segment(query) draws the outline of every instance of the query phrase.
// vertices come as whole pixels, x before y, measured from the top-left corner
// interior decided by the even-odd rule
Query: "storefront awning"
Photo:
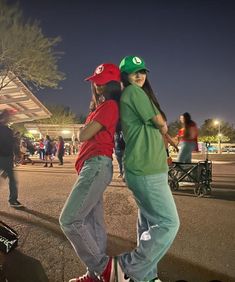
[[[27,123],[23,126],[36,137],[44,137],[48,135],[53,138],[55,138],[59,136],[61,136],[64,138],[69,138],[73,139],[77,137],[77,134],[80,128],[84,126],[84,124],[67,124],[63,125],[43,124],[31,123]]]

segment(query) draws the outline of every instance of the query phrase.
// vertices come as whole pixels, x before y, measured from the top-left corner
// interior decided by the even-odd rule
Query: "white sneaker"
[[[115,277],[115,282],[132,282],[133,280],[128,277],[123,271],[121,268],[119,263],[117,257],[115,257],[114,260]],[[147,282],[163,282],[157,277],[153,279]]]
[[[157,277],[151,280],[149,281],[152,282],[163,282]]]

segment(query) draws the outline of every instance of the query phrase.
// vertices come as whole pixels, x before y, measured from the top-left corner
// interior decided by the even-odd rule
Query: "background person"
[[[39,157],[41,160],[45,160],[45,148],[44,139],[43,138],[39,140],[39,150],[38,148],[39,153]]]
[[[2,170],[9,180],[9,203],[11,207],[21,207],[22,205],[18,200],[18,189],[13,169],[14,163],[14,137],[13,132],[7,125],[10,120],[10,112],[7,110],[2,110],[4,111],[0,111],[0,171]]]
[[[191,163],[192,159],[192,152],[194,151],[198,151],[198,129],[196,123],[191,119],[191,115],[187,112],[186,112],[180,116],[180,121],[182,125],[182,127],[179,131],[177,136],[179,143],[179,148],[180,146],[179,153],[177,158],[177,162],[187,163]]]
[[[27,145],[24,139],[22,138],[20,142],[20,162],[22,165],[26,164],[25,159],[26,161],[27,146]]]
[[[102,64],[96,68],[95,73],[90,77],[86,79],[92,82],[92,93],[96,100],[96,107],[91,111],[86,120],[85,127],[80,130],[79,139],[82,142],[77,160],[75,165],[79,176],[65,204],[60,217],[60,224],[63,231],[74,248],[77,254],[87,267],[88,271],[84,276],[76,278],[70,280],[70,282],[87,282],[100,281],[107,282],[112,281],[114,277],[113,260],[106,255],[106,244],[107,238],[104,221],[103,212],[103,193],[111,181],[113,173],[112,157],[114,146],[114,135],[119,117],[119,101],[121,93],[120,76],[119,68],[115,65],[111,64]]]
[[[123,158],[125,147],[125,143],[123,137],[123,133],[121,127],[121,123],[119,122],[117,126],[117,128],[114,136],[115,146],[114,150],[115,154],[118,164],[119,173],[118,178],[122,177],[124,181],[124,173],[123,162]]]
[[[57,154],[59,161],[59,165],[63,165],[63,158],[65,150],[64,145],[64,141],[62,137],[63,136],[59,136],[58,139]]]
[[[124,157],[125,177],[128,187],[132,192],[138,206],[137,246],[133,251],[122,254],[115,260],[115,266],[118,271],[118,277],[117,282],[129,278],[134,281],[160,281],[157,274],[157,264],[167,251],[171,245],[177,233],[179,226],[179,220],[176,208],[172,194],[168,184],[168,168],[166,151],[162,135],[167,134],[167,126],[163,117],[163,113],[155,96],[147,77],[147,70],[144,62],[141,58],[134,56],[127,56],[121,61],[120,66],[122,80],[124,87],[120,103],[122,128],[126,145]]]
[[[19,165],[20,159],[21,159],[20,148],[21,135],[19,131],[18,131],[14,133],[14,151],[13,149],[14,153],[14,163],[15,165]]]
[[[46,135],[45,141],[44,146],[45,144],[45,163],[44,167],[47,167],[48,166],[48,162],[50,163],[50,167],[53,167],[52,160],[53,162],[52,157],[53,143],[49,135]]]

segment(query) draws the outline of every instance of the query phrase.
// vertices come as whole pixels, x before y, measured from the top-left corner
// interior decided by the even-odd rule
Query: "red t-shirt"
[[[185,135],[185,128],[181,128],[178,132],[178,135],[177,135],[180,139],[180,141],[185,142],[194,142],[195,144],[195,151],[198,151],[198,131],[197,126],[195,122],[193,122],[188,126],[190,127],[195,131],[195,135],[196,134],[194,138],[186,138]]]
[[[97,156],[106,156],[112,158],[113,151],[114,145],[114,135],[119,117],[119,113],[118,104],[113,100],[108,100],[98,106],[94,112],[90,113],[86,120],[85,125],[92,121],[96,121],[104,127],[94,136],[88,140],[83,142],[80,148],[77,160],[76,159],[75,167],[78,173],[80,172],[85,161],[90,158]]]

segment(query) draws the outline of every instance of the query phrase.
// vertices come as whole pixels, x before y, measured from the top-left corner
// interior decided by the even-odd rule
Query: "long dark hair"
[[[187,139],[190,135],[190,126],[194,125],[196,123],[191,119],[191,115],[187,112],[183,113],[182,115],[184,118],[184,125],[185,131],[184,130],[184,135]]]
[[[109,100],[113,100],[117,102],[119,107],[121,95],[122,92],[120,83],[116,81],[111,81],[109,82],[103,86],[103,91],[102,95],[103,95],[106,101]],[[99,99],[100,97],[100,95],[96,93],[96,92],[93,82],[91,85],[92,97],[92,99],[89,105],[93,107],[92,108],[90,107],[90,112],[94,111],[96,108],[100,103]],[[120,124],[120,120],[119,120],[117,125],[116,132],[117,134],[119,131],[118,124]]]
[[[184,121],[185,127],[187,127],[192,124],[193,120],[192,122],[191,115],[187,112],[186,112],[181,115],[184,117]]]
[[[109,100],[115,100],[118,104],[119,105],[121,94],[121,85],[119,82],[115,81],[111,81],[104,85],[103,86],[103,91],[102,95],[103,95],[106,101]],[[96,93],[96,91],[94,86],[92,83],[91,87],[92,95],[92,100],[95,102],[96,106],[99,104],[99,99],[100,95]]]
[[[153,91],[149,81],[146,75],[146,79],[144,85],[143,84],[142,88],[145,92],[149,99],[155,106],[158,109],[162,116],[165,121],[167,121],[166,115],[165,114],[161,108],[159,103]],[[121,75],[121,80],[123,84],[124,87],[126,87],[130,85],[131,84],[128,79],[128,73],[124,72],[122,72]]]

